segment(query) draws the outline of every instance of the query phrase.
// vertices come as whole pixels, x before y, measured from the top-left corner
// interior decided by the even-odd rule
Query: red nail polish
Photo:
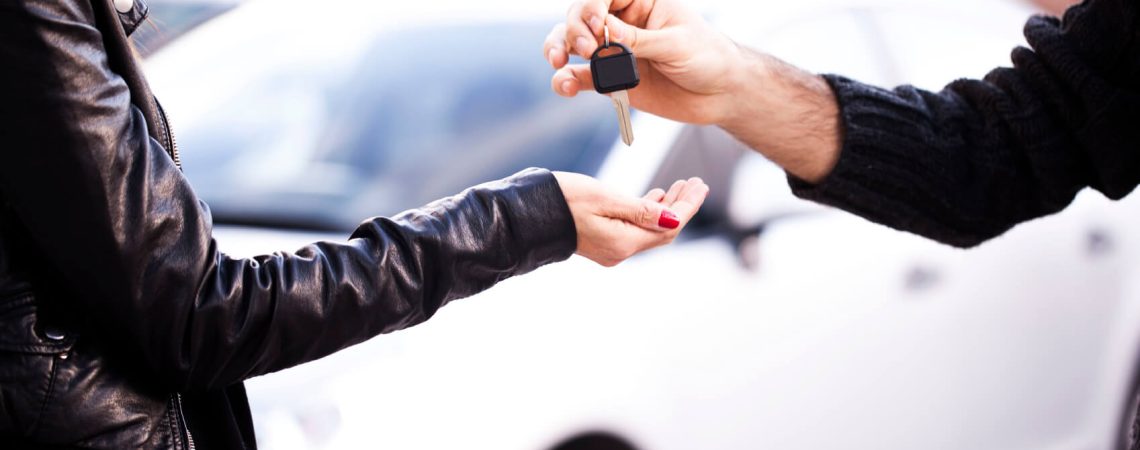
[[[666,210],[661,213],[658,224],[661,227],[667,229],[675,229],[680,226],[680,222],[676,215],[670,211]]]

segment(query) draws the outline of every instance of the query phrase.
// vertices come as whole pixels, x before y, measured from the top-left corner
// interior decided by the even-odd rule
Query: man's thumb
[[[671,42],[675,33],[669,30],[654,30],[642,29],[628,24],[611,14],[607,17],[606,24],[610,29],[611,41],[626,45],[637,57],[655,60],[667,59],[671,56],[675,56],[678,46]]]

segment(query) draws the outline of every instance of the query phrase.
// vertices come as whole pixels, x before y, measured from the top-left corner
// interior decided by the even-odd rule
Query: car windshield
[[[537,24],[440,25],[375,33],[343,71],[317,65],[291,65],[259,75],[237,92],[210,102],[207,118],[178,129],[177,110],[172,115],[187,174],[198,193],[209,205],[217,222],[319,229],[351,229],[366,217],[394,214],[531,166],[595,174],[619,133],[609,100],[593,94],[567,100],[552,93],[548,82],[553,71],[533,46],[544,39],[548,26]]]

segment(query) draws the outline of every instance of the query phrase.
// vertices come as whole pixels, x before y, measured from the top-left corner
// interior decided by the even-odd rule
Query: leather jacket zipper
[[[175,138],[171,122],[165,110],[159,101],[155,97],[154,101],[163,123],[167,140],[167,151],[177,166],[181,169],[182,165],[180,159],[176,138]]]
[[[174,403],[176,419],[176,424],[179,430],[182,435],[182,439],[186,444],[188,450],[195,450],[195,444],[191,433],[185,419],[185,416],[182,405],[182,398],[180,393],[175,393],[172,397]]]
[[[182,402],[182,398],[180,393],[176,393],[171,397],[174,404],[175,423],[188,450],[196,450],[195,442],[186,422]],[[162,120],[165,131],[167,152],[170,156],[178,168],[181,169],[181,164],[177,144],[169,117],[159,101],[154,97],[154,102]]]

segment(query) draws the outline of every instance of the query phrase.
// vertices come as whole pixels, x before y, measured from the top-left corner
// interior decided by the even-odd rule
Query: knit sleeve
[[[1140,0],[1088,0],[1066,12],[1064,20],[1040,16],[1029,19],[1024,31],[1032,49],[1018,48],[1012,54],[1013,68],[995,69],[982,80],[958,80],[936,94],[907,86],[885,90],[833,75],[825,76],[838,100],[843,126],[843,147],[837,166],[821,183],[813,185],[791,176],[792,190],[800,197],[842,208],[876,222],[956,246],[969,247],[1006,232],[1016,224],[1063,210],[1084,187],[1091,187],[1116,200],[1130,193],[1140,179]]]

